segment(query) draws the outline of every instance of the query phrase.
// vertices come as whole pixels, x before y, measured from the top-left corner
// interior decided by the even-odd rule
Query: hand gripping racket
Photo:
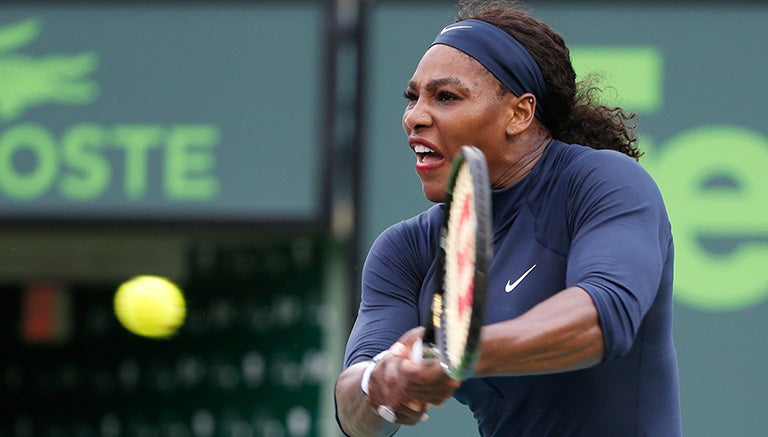
[[[459,154],[454,158],[446,192],[443,221],[441,226],[437,256],[437,271],[431,310],[426,323],[423,341],[417,341],[412,350],[411,361],[422,362],[439,359],[447,375],[455,379],[465,379],[473,374],[479,350],[479,337],[485,309],[486,273],[492,256],[491,235],[491,193],[486,160],[482,152],[474,146],[463,146]]]

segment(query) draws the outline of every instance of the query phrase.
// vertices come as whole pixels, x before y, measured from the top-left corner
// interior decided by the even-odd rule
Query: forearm
[[[597,311],[589,295],[583,289],[571,287],[540,303],[524,314],[514,319],[489,325],[483,328],[481,336],[481,352],[476,371],[476,376],[554,373],[582,369],[599,363],[604,357],[604,341]]]
[[[383,420],[372,408],[361,390],[361,379],[366,363],[357,363],[342,372],[337,382],[335,391],[339,421],[345,433],[353,437],[372,436],[390,436],[397,430],[398,425],[389,423]]]

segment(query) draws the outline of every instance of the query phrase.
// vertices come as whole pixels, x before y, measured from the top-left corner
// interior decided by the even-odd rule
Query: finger
[[[412,389],[422,389],[431,390],[437,387],[441,387],[454,390],[461,385],[461,381],[449,377],[440,363],[418,364],[408,360],[402,360],[399,364],[402,373],[409,382]]]
[[[408,425],[412,425],[424,420],[426,415],[428,404],[412,400],[408,400],[403,402],[395,409],[399,423]]]
[[[426,385],[413,384],[406,387],[404,391],[404,395],[409,398],[414,399],[427,404],[442,405],[445,399],[451,397],[460,384],[453,380],[448,380]]]
[[[418,339],[422,338],[424,334],[424,327],[418,326],[420,327],[413,328],[402,335],[398,341],[398,342],[403,344],[405,346],[409,353],[412,346],[414,342]]]
[[[426,407],[423,408],[417,411],[406,407],[401,404],[395,403],[396,407],[389,407],[387,403],[376,405],[373,403],[369,402],[369,406],[375,414],[381,417],[385,420],[392,423],[398,423],[411,425],[417,423],[426,412]]]
[[[407,355],[407,347],[402,343],[398,341],[398,342],[394,343],[389,349],[391,353],[395,356],[402,358],[406,357]]]
[[[415,411],[421,411],[425,409],[426,408],[426,404],[422,402],[416,400],[410,399],[412,400],[408,400],[403,403],[408,409]]]
[[[426,393],[417,395],[419,400],[425,404],[430,405],[441,407],[443,406],[446,400],[452,396],[452,392],[433,392],[431,393]]]
[[[407,360],[402,363],[404,371],[418,375],[417,378],[423,380],[428,377],[431,380],[436,380],[445,375],[443,368],[439,361],[440,360],[415,362],[411,357],[409,352]]]

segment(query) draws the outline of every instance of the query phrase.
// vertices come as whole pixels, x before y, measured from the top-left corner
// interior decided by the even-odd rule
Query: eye
[[[409,101],[412,102],[417,100],[417,98],[416,94],[410,91],[406,90],[403,95],[404,95],[404,98]]]
[[[459,97],[452,93],[446,91],[442,91],[437,94],[437,99],[440,101],[445,102],[459,100]]]

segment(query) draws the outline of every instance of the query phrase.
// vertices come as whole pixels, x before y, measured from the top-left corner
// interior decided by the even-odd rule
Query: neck
[[[533,168],[543,154],[546,147],[551,140],[551,136],[546,132],[533,132],[519,136],[510,146],[511,154],[510,159],[510,163],[492,182],[492,189],[502,189],[510,187],[525,177]]]

